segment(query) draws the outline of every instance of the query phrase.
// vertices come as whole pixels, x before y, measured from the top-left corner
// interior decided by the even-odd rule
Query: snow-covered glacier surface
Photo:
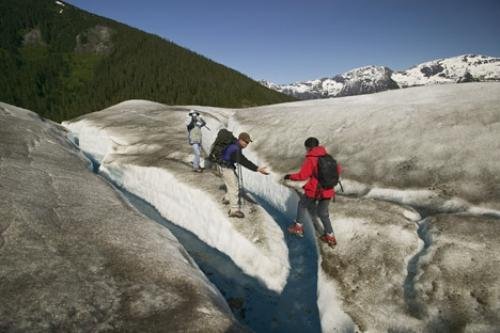
[[[333,280],[344,311],[361,331],[491,331],[498,327],[500,317],[496,311],[500,303],[498,289],[500,285],[498,260],[489,254],[500,251],[500,164],[495,152],[500,150],[500,85],[496,83],[476,83],[472,84],[412,88],[361,96],[281,104],[243,110],[234,114],[234,122],[254,136],[255,140],[250,149],[271,166],[277,181],[286,173],[299,168],[304,155],[303,142],[309,136],[316,136],[344,167],[343,182],[346,196],[340,196],[330,209],[339,245],[333,250],[320,244],[322,274],[318,275],[319,304],[323,329],[327,331],[340,331],[339,323],[327,318],[335,316],[334,306],[324,301],[322,285]],[[466,263],[459,260],[465,250],[468,256]]]
[[[284,288],[289,271],[288,252],[281,229],[261,207],[248,201],[242,206],[247,218],[241,220],[227,217],[227,207],[221,203],[224,192],[222,180],[209,171],[203,174],[193,173],[189,164],[192,159],[192,149],[187,143],[184,121],[187,109],[181,108],[171,108],[152,102],[136,100],[122,103],[102,111],[85,116],[79,120],[65,123],[68,129],[77,137],[80,148],[98,160],[101,165],[101,169],[113,182],[144,199],[155,207],[165,218],[197,235],[202,241],[228,255],[245,273],[258,279],[271,290],[279,292]],[[205,113],[209,128],[216,128],[220,126],[219,114],[214,109],[214,115]],[[210,131],[204,127],[203,132]]]
[[[66,137],[67,131],[59,125],[43,118],[30,111],[0,103],[0,328],[1,332],[96,332],[100,331],[175,332],[237,332],[248,330],[237,322],[221,294],[205,276],[173,235],[166,229],[146,218],[129,205],[109,184],[90,170],[89,161]]]
[[[495,83],[473,83],[469,84],[411,88],[368,95],[327,100],[305,101],[238,110],[197,107],[207,119],[211,130],[204,130],[204,146],[207,150],[219,127],[227,126],[235,132],[248,131],[254,140],[244,153],[260,165],[267,165],[272,172],[269,177],[244,170],[245,187],[282,215],[289,222],[294,218],[297,199],[294,189],[301,185],[281,182],[283,175],[299,168],[304,156],[303,142],[309,136],[316,136],[343,166],[344,193],[329,207],[339,244],[334,250],[317,243],[312,224],[306,226],[306,238],[299,240],[283,240],[282,229],[257,204],[246,204],[251,224],[238,224],[225,216],[225,210],[219,201],[223,193],[220,180],[207,172],[201,176],[188,171],[192,154],[185,138],[183,119],[188,107],[170,107],[146,101],[129,101],[64,124],[77,136],[81,148],[99,159],[108,177],[154,204],[169,219],[200,234],[200,238],[227,254],[247,273],[258,278],[271,289],[287,291],[286,285],[290,264],[287,253],[297,254],[291,247],[301,241],[318,250],[317,301],[322,330],[326,332],[449,331],[488,332],[499,326],[499,266],[494,253],[499,253],[500,165],[494,153],[500,150],[500,85]],[[239,249],[227,244],[227,234],[237,238],[258,259],[241,256]],[[459,260],[464,250],[467,254],[465,263]],[[200,220],[204,227],[195,226]]]

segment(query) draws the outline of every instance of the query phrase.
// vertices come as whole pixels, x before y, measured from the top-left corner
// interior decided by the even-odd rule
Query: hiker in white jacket
[[[204,170],[200,167],[201,145],[202,139],[202,135],[201,128],[206,125],[205,121],[201,116],[199,112],[191,109],[186,118],[186,122],[185,123],[187,127],[188,133],[189,144],[192,145],[194,151],[193,170],[195,172],[201,172]]]

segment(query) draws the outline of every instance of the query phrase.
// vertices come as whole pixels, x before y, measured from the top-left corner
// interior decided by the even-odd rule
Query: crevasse
[[[100,171],[117,184],[132,193],[139,196],[154,206],[166,218],[192,232],[209,245],[228,255],[245,273],[258,279],[269,289],[280,293],[286,283],[289,270],[288,254],[281,230],[273,223],[272,218],[264,223],[266,236],[271,240],[266,245],[270,248],[265,252],[236,230],[211,196],[192,185],[183,183],[166,169],[114,162],[112,157],[113,147],[113,138],[107,134],[106,129],[100,129],[89,122],[82,121],[74,123],[65,124],[78,140],[81,149],[101,163]]]

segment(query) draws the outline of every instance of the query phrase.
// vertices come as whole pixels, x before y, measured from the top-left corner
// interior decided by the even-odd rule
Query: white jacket
[[[202,138],[202,134],[201,129],[206,123],[204,119],[203,119],[201,115],[195,116],[197,115],[192,115],[188,114],[186,117],[185,124],[187,126],[189,134],[189,143],[192,144],[198,143],[201,144]]]

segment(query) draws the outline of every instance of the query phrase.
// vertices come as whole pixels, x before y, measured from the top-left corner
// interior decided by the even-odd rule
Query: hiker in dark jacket
[[[307,151],[305,159],[299,172],[285,175],[284,179],[297,181],[308,180],[303,187],[305,193],[301,196],[297,210],[297,215],[295,223],[287,229],[288,231],[299,236],[303,236],[303,225],[305,218],[306,211],[310,212],[312,218],[319,217],[324,227],[324,234],[319,238],[331,246],[337,245],[329,215],[328,205],[331,199],[335,196],[335,192],[334,188],[322,188],[317,177],[318,173],[318,158],[327,154],[326,149],[322,146],[320,146],[317,138],[311,137],[306,140],[304,144]],[[337,164],[337,171],[340,175],[341,167]]]
[[[230,205],[230,209],[228,213],[230,217],[244,218],[244,213],[242,212],[238,203],[239,188],[238,183],[238,177],[236,173],[236,163],[252,171],[261,173],[265,175],[270,174],[265,167],[259,167],[245,157],[242,152],[242,149],[246,148],[251,141],[252,141],[248,133],[243,132],[238,136],[238,140],[225,148],[222,155],[221,173],[227,189],[223,202]]]

